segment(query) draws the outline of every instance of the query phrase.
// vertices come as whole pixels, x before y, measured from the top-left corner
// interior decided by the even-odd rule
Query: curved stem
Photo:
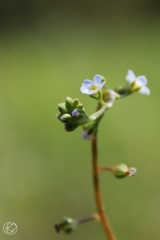
[[[93,220],[97,220],[98,222],[99,218],[99,215],[98,214],[94,214],[88,217],[86,217],[82,219],[78,219],[78,223],[80,224]]]
[[[105,213],[104,207],[103,204],[100,190],[99,179],[99,175],[98,160],[97,143],[97,137],[96,137],[91,141],[92,149],[92,157],[93,175],[93,179],[94,189],[95,197],[97,208],[97,209],[103,229],[108,240],[116,240],[116,239],[113,233],[109,224],[109,222]]]

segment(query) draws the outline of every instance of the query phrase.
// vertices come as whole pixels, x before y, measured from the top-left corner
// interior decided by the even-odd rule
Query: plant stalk
[[[106,236],[108,240],[116,240],[114,233],[113,233],[106,215],[103,204],[101,194],[99,180],[99,174],[98,159],[97,142],[97,137],[96,137],[91,141],[92,149],[92,159],[93,175],[93,179],[94,191],[96,203],[97,209],[99,215],[100,221]]]

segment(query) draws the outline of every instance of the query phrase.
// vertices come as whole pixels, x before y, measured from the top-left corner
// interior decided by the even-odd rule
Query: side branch
[[[96,137],[91,141],[92,149],[92,157],[93,175],[93,179],[94,191],[96,203],[98,213],[99,213],[100,220],[105,233],[108,240],[116,240],[116,239],[113,233],[109,224],[109,222],[105,213],[104,207],[102,202],[101,191],[100,193],[99,176],[98,160],[97,145],[97,137]]]

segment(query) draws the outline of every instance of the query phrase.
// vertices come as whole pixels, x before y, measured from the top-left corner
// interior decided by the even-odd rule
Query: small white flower
[[[95,137],[92,135],[88,135],[87,131],[83,131],[81,136],[83,140],[93,140]]]
[[[91,95],[96,93],[105,85],[105,81],[103,81],[103,77],[102,76],[97,74],[97,75],[94,76],[93,81],[92,81],[88,79],[84,80],[80,89],[81,92],[85,94]]]
[[[130,85],[133,84],[132,89],[133,91],[139,89],[139,93],[149,95],[150,93],[150,89],[146,86],[147,84],[147,80],[145,76],[140,76],[136,77],[136,76],[132,70],[128,70],[128,74],[126,75],[126,79],[127,81]]]

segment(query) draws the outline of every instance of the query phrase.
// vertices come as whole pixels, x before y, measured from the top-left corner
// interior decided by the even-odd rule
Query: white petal
[[[137,80],[138,85],[143,86],[145,86],[147,84],[147,80],[145,76],[139,76],[138,75]]]
[[[128,74],[126,76],[126,80],[130,83],[131,83],[136,80],[136,77],[133,71],[132,70],[128,70]]]
[[[139,93],[143,94],[150,95],[150,89],[148,87],[144,86],[140,88]]]
[[[98,91],[105,85],[105,81],[103,81],[98,87]]]
[[[97,90],[90,90],[86,88],[82,87],[81,86],[80,90],[82,93],[90,95],[95,93],[98,92],[98,88]]]
[[[93,85],[93,82],[91,80],[87,79],[83,81],[82,86],[84,88],[90,89]]]
[[[89,89],[82,87],[81,86],[80,91],[85,94],[89,94]]]
[[[98,85],[101,84],[102,80],[102,76],[97,74],[97,75],[94,76],[93,81],[94,85]]]

